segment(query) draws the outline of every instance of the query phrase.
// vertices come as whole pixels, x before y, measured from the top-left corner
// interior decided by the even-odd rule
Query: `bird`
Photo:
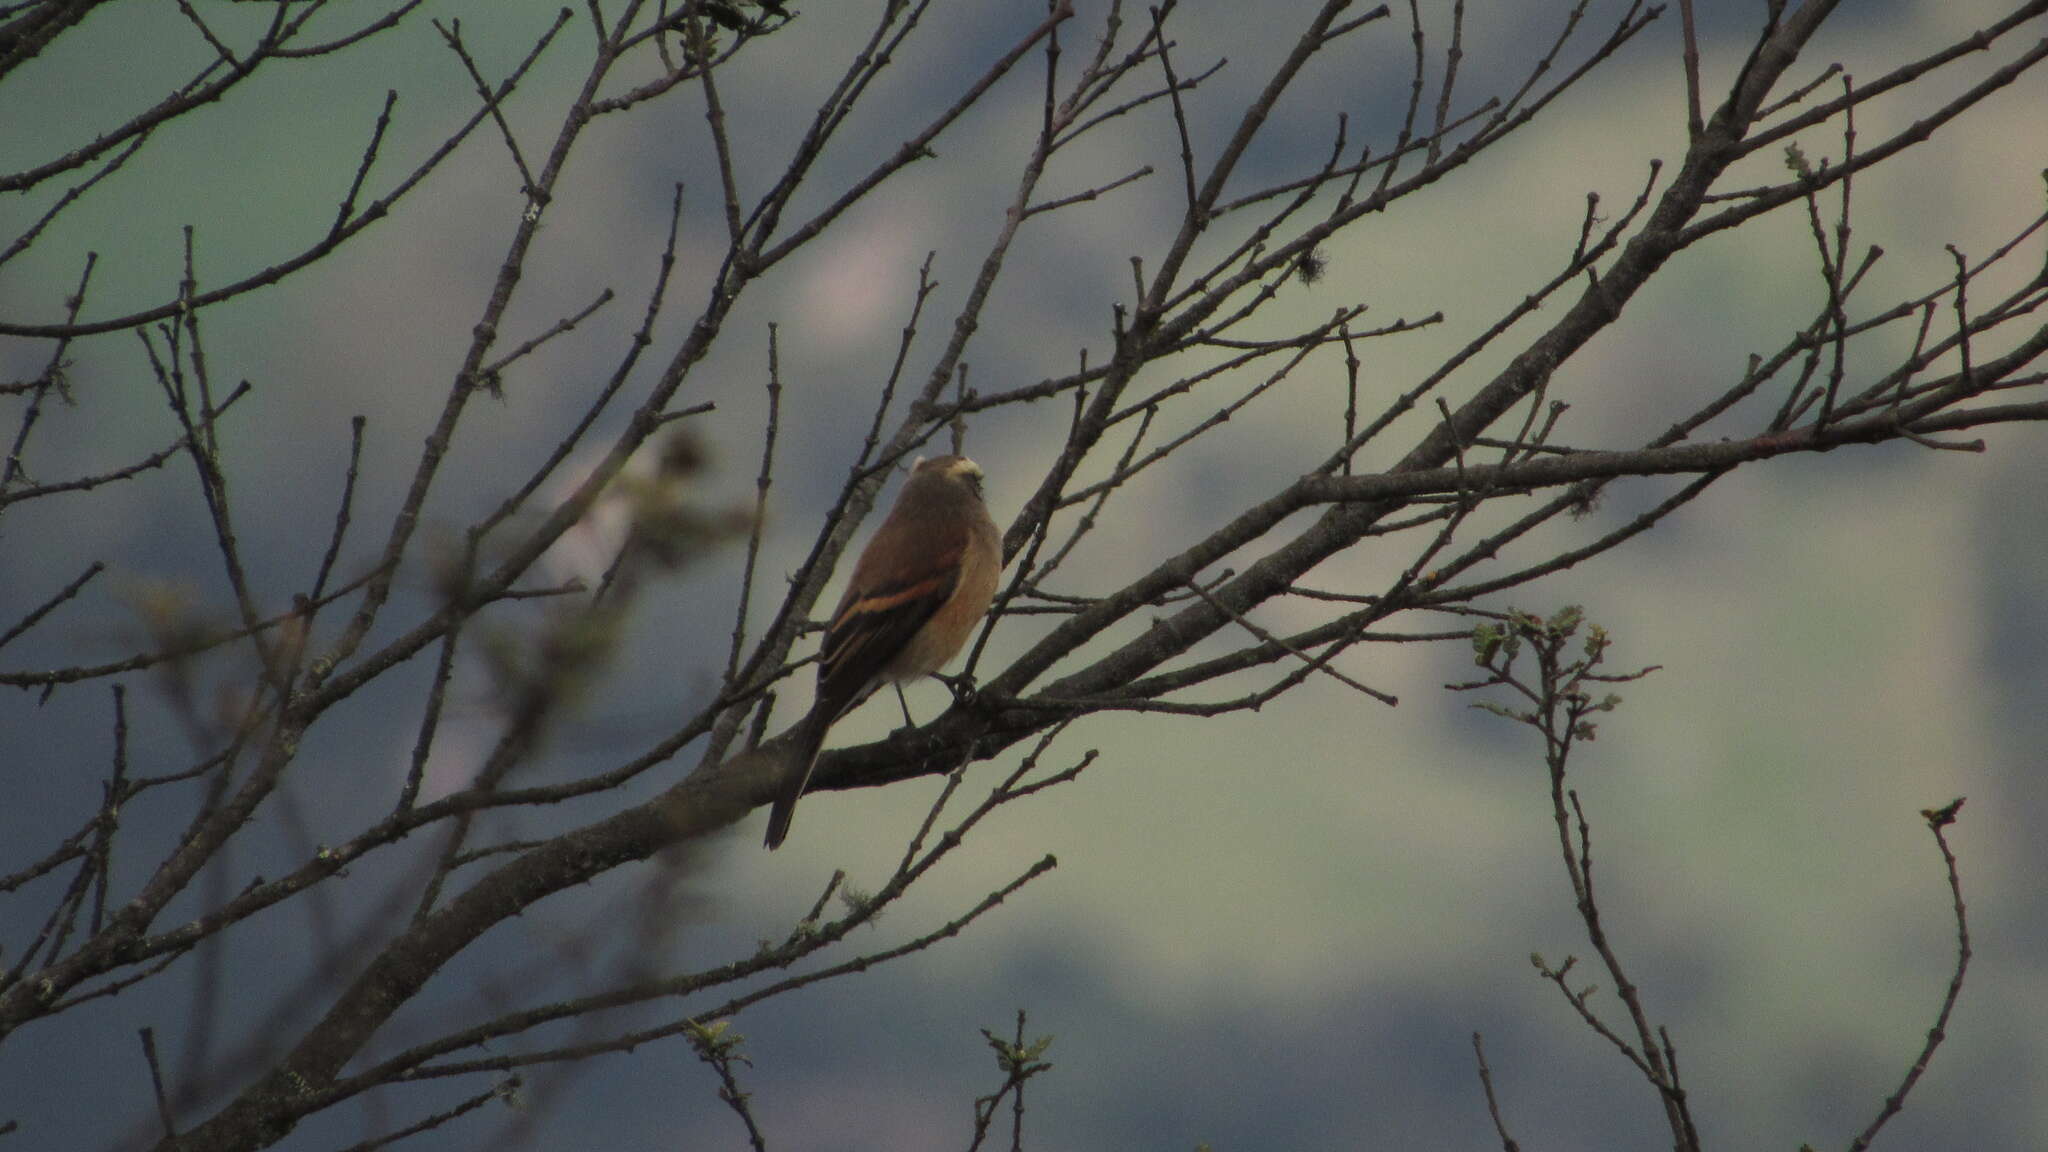
[[[992,604],[1003,564],[1002,540],[983,499],[983,469],[964,455],[917,459],[892,508],[859,557],[820,647],[815,704],[794,729],[780,791],[773,802],[764,844],[772,851],[786,839],[797,803],[808,784],[830,726],[883,683],[901,684],[938,671],[957,654]]]

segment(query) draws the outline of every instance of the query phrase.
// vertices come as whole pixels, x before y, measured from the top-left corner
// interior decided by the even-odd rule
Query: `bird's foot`
[[[964,673],[957,676],[950,676],[934,673],[933,678],[938,680],[947,687],[954,697],[954,704],[962,706],[973,706],[981,695],[973,675]]]

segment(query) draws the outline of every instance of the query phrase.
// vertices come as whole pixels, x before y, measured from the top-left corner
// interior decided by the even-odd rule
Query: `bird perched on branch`
[[[830,725],[883,683],[899,684],[936,672],[956,655],[991,605],[1002,567],[1002,539],[983,502],[981,467],[962,455],[917,460],[892,509],[856,562],[847,588],[831,620],[820,651],[816,702],[793,732],[782,788],[772,807],[765,842],[773,850],[784,841]]]

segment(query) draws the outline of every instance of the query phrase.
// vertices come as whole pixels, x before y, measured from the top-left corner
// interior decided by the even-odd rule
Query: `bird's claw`
[[[934,674],[934,678],[946,686],[952,694],[956,705],[973,706],[981,694],[972,675],[964,673],[957,676],[948,676],[941,674]]]

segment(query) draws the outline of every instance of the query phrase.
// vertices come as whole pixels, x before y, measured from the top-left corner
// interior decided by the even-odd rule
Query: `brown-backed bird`
[[[856,562],[847,588],[831,620],[820,651],[816,702],[794,732],[780,793],[773,803],[765,841],[770,850],[782,844],[830,726],[874,689],[888,682],[898,684],[939,671],[962,647],[992,603],[1002,567],[1002,539],[983,502],[981,467],[962,455],[917,460],[894,505]]]

